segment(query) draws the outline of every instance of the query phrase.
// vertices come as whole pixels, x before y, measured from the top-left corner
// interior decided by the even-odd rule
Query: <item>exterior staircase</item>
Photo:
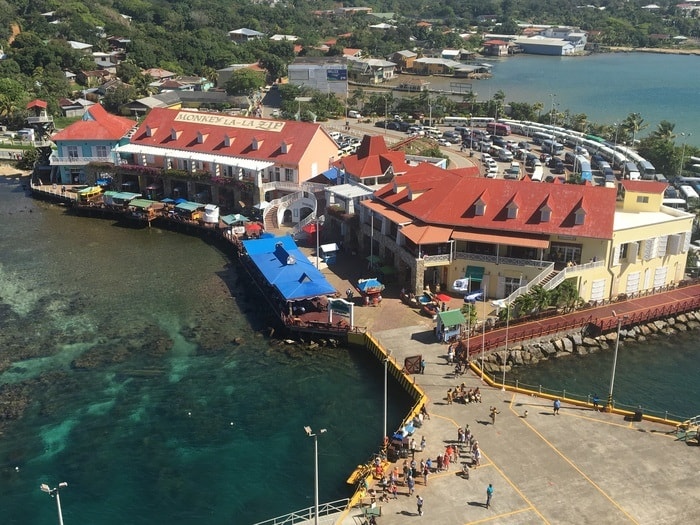
[[[542,279],[538,284],[546,288],[547,290],[546,284],[556,277],[559,272],[555,270],[551,271],[545,276]]]
[[[269,207],[266,211],[264,217],[264,227],[266,231],[270,231],[279,227],[277,217],[277,212],[279,207],[278,203]]]

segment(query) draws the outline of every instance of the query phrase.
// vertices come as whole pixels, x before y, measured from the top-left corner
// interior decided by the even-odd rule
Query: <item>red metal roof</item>
[[[329,142],[333,140],[324,133],[319,124],[293,121],[285,121],[233,116],[225,114],[176,110],[165,108],[153,108],[147,116],[131,139],[132,144],[230,156],[241,156],[253,159],[273,161],[277,164],[298,164],[312,141],[324,136]],[[288,145],[287,153],[282,152],[282,142]],[[254,138],[257,142],[257,149],[253,148]]]
[[[115,141],[121,139],[131,129],[136,125],[135,121],[127,118],[110,114],[100,104],[95,104],[87,109],[81,120],[75,122],[52,136],[52,141],[81,140],[111,140]]]
[[[494,179],[465,177],[454,172],[422,164],[397,177],[374,194],[375,198],[392,207],[427,224],[505,232],[516,232],[551,235],[556,234],[608,239],[612,237],[616,198],[616,190],[612,188],[567,184],[563,185]],[[541,209],[546,204],[551,211],[548,221],[542,221]],[[508,205],[517,207],[516,218],[508,218]],[[576,213],[581,209],[585,214],[582,224],[576,224]],[[476,203],[482,203],[485,207],[483,215],[476,215]]]
[[[46,109],[48,104],[47,102],[39,99],[34,99],[36,100],[31,101],[27,104],[26,109],[30,109],[36,107],[43,108],[41,109]]]

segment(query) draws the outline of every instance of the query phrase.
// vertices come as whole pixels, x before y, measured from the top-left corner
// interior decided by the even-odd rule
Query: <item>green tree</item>
[[[242,94],[249,95],[261,88],[265,85],[265,80],[263,74],[260,72],[245,68],[241,68],[233,72],[230,79],[225,84],[226,93],[230,95],[240,95]]]
[[[554,299],[555,303],[566,311],[573,311],[579,304],[581,300],[578,292],[577,281],[575,278],[570,278],[561,283],[554,291]]]
[[[107,91],[103,100],[103,104],[106,110],[115,114],[119,114],[122,106],[136,99],[136,92],[134,88],[126,84],[121,84]]]
[[[629,135],[631,135],[631,142],[633,146],[636,141],[637,134],[648,126],[644,121],[640,113],[630,113],[623,122],[621,128]]]
[[[19,109],[24,107],[27,100],[27,95],[22,84],[12,78],[0,78],[0,116],[7,116]]]

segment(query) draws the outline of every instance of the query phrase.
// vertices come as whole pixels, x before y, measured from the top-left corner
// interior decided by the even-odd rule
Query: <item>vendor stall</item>
[[[460,310],[448,310],[437,314],[437,321],[436,332],[438,339],[442,342],[449,342],[451,339],[459,337],[463,332],[466,321],[465,317]]]
[[[381,303],[382,299],[381,293],[385,287],[377,278],[370,278],[368,279],[359,279],[357,287],[363,297],[363,304],[366,306],[377,306]]]

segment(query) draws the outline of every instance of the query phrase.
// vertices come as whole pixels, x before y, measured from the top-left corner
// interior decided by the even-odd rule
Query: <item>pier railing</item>
[[[254,524],[255,525],[287,525],[305,522],[310,522],[314,517],[315,507],[313,506],[293,512],[287,514]],[[323,516],[327,516],[340,513],[346,510],[349,502],[349,498],[340,499],[340,500],[319,504],[319,518]]]

